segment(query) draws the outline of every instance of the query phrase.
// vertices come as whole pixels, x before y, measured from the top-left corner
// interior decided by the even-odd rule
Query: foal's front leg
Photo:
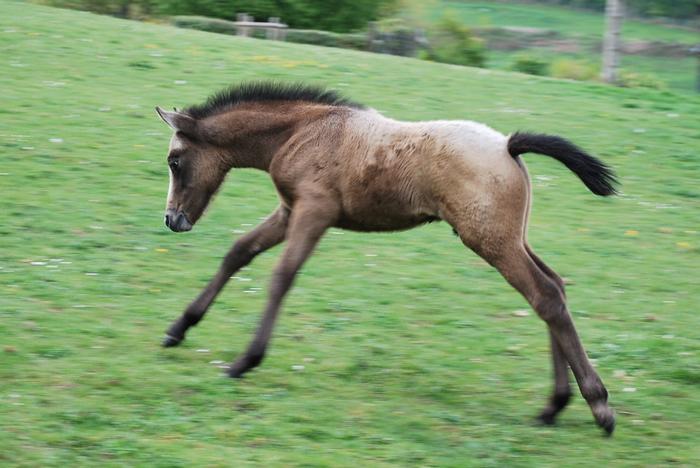
[[[282,242],[284,239],[288,221],[289,210],[281,206],[266,219],[266,220],[250,232],[240,238],[233,246],[225,257],[216,275],[195,300],[191,303],[180,317],[170,326],[162,343],[164,347],[177,346],[185,337],[186,331],[200,321],[213,301],[232,275],[240,269],[252,261],[255,256]]]
[[[236,378],[241,377],[244,373],[258,365],[263,360],[270,338],[271,334],[282,300],[290,288],[298,271],[309,256],[327,228],[334,224],[337,214],[337,208],[333,203],[322,199],[298,200],[293,208],[287,233],[287,244],[283,254],[272,276],[267,304],[260,324],[252,341],[243,355],[232,364],[228,372],[229,376]]]

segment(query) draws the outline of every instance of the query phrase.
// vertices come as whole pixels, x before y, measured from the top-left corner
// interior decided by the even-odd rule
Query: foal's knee
[[[233,247],[226,255],[223,262],[230,267],[239,268],[246,265],[252,261],[262,250],[260,246],[257,242],[245,239],[240,239],[234,243]]]

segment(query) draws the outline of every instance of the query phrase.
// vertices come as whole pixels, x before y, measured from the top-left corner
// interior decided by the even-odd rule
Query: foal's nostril
[[[188,231],[192,229],[192,225],[187,218],[183,211],[177,211],[173,209],[167,209],[164,217],[165,225],[173,231],[176,232],[181,232]]]

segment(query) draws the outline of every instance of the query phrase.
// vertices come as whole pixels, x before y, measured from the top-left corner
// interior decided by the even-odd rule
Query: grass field
[[[562,38],[577,40],[581,47],[579,51],[563,52],[551,47],[532,47],[518,51],[487,51],[487,67],[499,69],[510,69],[518,55],[525,53],[552,62],[563,59],[571,59],[598,66],[601,60],[599,52],[594,52],[602,40],[604,29],[604,15],[597,12],[550,5],[508,3],[493,1],[489,2],[474,0],[461,1],[443,0],[429,0],[417,3],[415,19],[426,18],[430,21],[437,21],[446,14],[474,28],[501,27],[526,27],[557,31]],[[693,57],[675,57],[632,55],[622,55],[621,68],[628,72],[652,74],[676,92],[696,92],[697,59]],[[693,29],[652,23],[628,17],[623,23],[622,39],[629,42],[640,41],[660,41],[686,44],[690,47],[698,42],[698,31]]]
[[[0,465],[7,466],[578,466],[698,466],[700,332],[698,266],[700,260],[699,99],[691,95],[614,88],[340,50],[222,36],[4,1],[0,3],[0,186],[4,216],[0,228]],[[264,366],[239,382],[223,378],[217,363],[231,360],[246,345],[263,306],[267,281],[280,248],[262,256],[233,280],[206,318],[179,349],[160,349],[161,334],[211,276],[231,242],[274,208],[277,196],[263,173],[244,171],[233,173],[206,216],[190,234],[173,235],[161,223],[168,179],[165,161],[169,132],[152,108],[196,103],[223,85],[254,77],[322,82],[397,119],[466,118],[485,122],[504,132],[525,129],[566,135],[610,163],[621,176],[623,195],[612,199],[594,198],[569,171],[548,158],[526,155],[536,194],[529,239],[540,256],[570,281],[569,300],[579,331],[609,390],[619,419],[614,438],[604,439],[579,395],[553,429],[531,423],[546,399],[551,382],[546,330],[535,314],[520,316],[527,303],[494,271],[461,245],[444,222],[397,234],[368,235],[332,230],[304,269],[288,299]]]

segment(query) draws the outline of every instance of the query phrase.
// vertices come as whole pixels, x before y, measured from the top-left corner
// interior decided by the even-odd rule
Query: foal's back
[[[328,140],[329,151],[314,152],[315,166],[322,166],[326,178],[317,182],[328,184],[337,195],[342,213],[337,226],[354,230],[375,231],[408,229],[422,223],[444,218],[451,207],[458,209],[480,197],[486,199],[491,197],[490,192],[505,183],[516,183],[522,189],[522,173],[507,151],[507,138],[499,132],[479,123],[467,121],[446,121],[402,122],[387,118],[373,110],[352,109],[339,114],[330,115],[327,122],[319,122],[321,128],[314,131],[321,140]],[[309,135],[298,140],[313,140]]]

